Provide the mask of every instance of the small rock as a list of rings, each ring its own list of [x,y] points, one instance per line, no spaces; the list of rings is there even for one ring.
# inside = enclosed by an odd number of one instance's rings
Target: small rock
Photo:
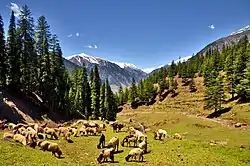
[[[183,161],[183,158],[180,160]]]
[[[176,155],[179,157],[182,155],[180,154]]]

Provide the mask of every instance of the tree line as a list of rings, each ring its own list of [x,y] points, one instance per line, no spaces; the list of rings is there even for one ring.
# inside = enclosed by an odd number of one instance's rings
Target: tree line
[[[156,95],[162,93],[165,89],[169,90],[176,89],[178,84],[174,78],[182,78],[183,84],[189,80],[190,93],[196,90],[194,78],[201,75],[204,79],[204,84],[205,88],[204,92],[205,102],[204,109],[212,109],[216,111],[223,109],[222,105],[225,100],[236,100],[243,102],[248,102],[250,98],[250,44],[246,35],[233,45],[224,45],[221,51],[217,49],[209,49],[204,53],[199,53],[191,57],[188,61],[175,63],[173,60],[170,66],[161,68],[159,72],[155,73],[151,76],[142,81],[135,87],[134,81],[131,85],[130,88],[120,89],[118,97],[119,95],[120,104],[124,102],[127,103],[132,102],[137,99],[139,101],[149,101],[154,99]],[[154,87],[156,83],[158,86],[158,90]],[[227,98],[227,94],[230,94],[230,99]]]
[[[35,24],[30,10],[27,5],[22,7],[17,21],[13,11],[11,13],[7,35],[7,40],[5,40],[4,23],[0,13],[0,83],[1,87],[7,88],[13,91],[19,91],[24,95],[28,97],[35,93],[40,99],[39,105],[40,104],[46,107],[51,111],[58,112],[62,112],[73,118],[77,118],[81,117],[96,119],[100,117],[109,120],[115,120],[116,116],[117,106],[115,102],[115,98],[107,80],[104,84],[100,80],[99,74],[97,66],[94,67],[89,77],[84,66],[80,70],[76,69],[70,75],[64,65],[62,49],[61,49],[58,37],[50,32],[50,27],[44,16],[40,16]]]

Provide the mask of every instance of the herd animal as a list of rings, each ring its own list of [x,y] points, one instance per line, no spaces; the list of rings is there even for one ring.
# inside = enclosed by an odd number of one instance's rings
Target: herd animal
[[[125,158],[125,161],[129,162],[131,159],[138,160],[139,162],[144,160],[144,156],[142,156],[148,152],[148,138],[145,132],[139,128],[130,126],[127,131],[128,135],[127,135],[120,141],[119,137],[117,136],[112,137],[105,146],[106,137],[104,133],[106,130],[106,124],[99,124],[95,122],[90,122],[86,120],[78,120],[78,121],[59,124],[55,127],[49,127],[46,122],[45,124],[33,123],[24,124],[22,123],[16,124],[12,123],[4,124],[4,129],[10,130],[4,133],[3,139],[7,141],[19,142],[20,144],[34,148],[37,146],[40,147],[40,150],[51,152],[55,156],[59,158],[62,156],[62,151],[58,143],[48,141],[48,139],[53,140],[64,139],[69,142],[73,142],[70,137],[89,136],[100,136],[97,146],[98,149],[102,149],[97,158],[96,159],[98,163],[106,162],[109,158],[113,163],[115,154],[119,152],[119,143],[122,147],[126,146],[129,147],[133,147]],[[171,136],[167,136],[167,130],[159,129],[153,132],[154,138],[160,140],[166,138],[171,138],[181,140],[184,138],[180,134],[176,133]],[[126,125],[116,122],[110,124],[110,125],[114,132],[119,132]]]

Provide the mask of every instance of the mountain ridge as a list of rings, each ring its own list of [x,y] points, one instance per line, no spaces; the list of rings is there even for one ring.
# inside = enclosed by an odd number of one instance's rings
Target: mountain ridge
[[[91,56],[84,53],[80,53],[82,54],[76,54],[65,58],[65,62],[69,62],[67,64],[68,67],[73,64],[80,68],[84,65],[87,69],[87,73],[90,74],[91,69],[96,65],[98,66],[99,70],[100,77],[102,81],[108,79],[112,89],[116,92],[121,85],[124,89],[124,87],[128,87],[131,83],[133,78],[134,78],[136,83],[139,83],[139,81],[144,79],[147,75],[148,74],[142,71],[142,70],[137,68],[134,64],[119,62],[110,61],[102,58],[96,57]]]

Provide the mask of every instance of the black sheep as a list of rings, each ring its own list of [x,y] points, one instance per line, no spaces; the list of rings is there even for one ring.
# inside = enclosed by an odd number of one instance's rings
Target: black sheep
[[[99,140],[99,144],[97,146],[98,149],[106,147],[105,146],[105,135],[102,133]]]

